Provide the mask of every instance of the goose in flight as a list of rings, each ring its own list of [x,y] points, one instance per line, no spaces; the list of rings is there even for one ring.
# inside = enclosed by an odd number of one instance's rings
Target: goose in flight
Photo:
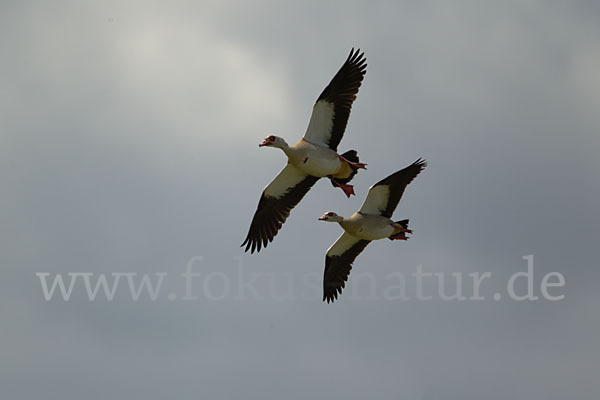
[[[336,152],[346,127],[352,106],[366,72],[366,60],[360,51],[352,49],[346,61],[319,97],[313,107],[312,114],[305,135],[294,146],[289,146],[283,138],[276,136],[268,136],[258,145],[279,148],[287,155],[288,163],[263,191],[246,238],[241,247],[246,246],[245,251],[259,251],[274,239],[290,212],[317,181],[323,177],[327,177],[334,187],[340,187],[348,197],[354,193],[352,185],[348,184],[360,168],[366,169],[366,164],[360,163],[356,150],[351,150],[341,155]]]
[[[426,161],[419,159],[411,165],[389,176],[372,186],[360,210],[348,218],[340,216],[333,212],[326,212],[319,220],[339,223],[345,231],[327,251],[325,264],[323,288],[324,290],[323,301],[333,302],[342,291],[350,273],[354,260],[372,240],[387,238],[391,240],[408,240],[407,234],[413,233],[408,228],[408,219],[394,222],[391,218],[407,185],[426,167]]]

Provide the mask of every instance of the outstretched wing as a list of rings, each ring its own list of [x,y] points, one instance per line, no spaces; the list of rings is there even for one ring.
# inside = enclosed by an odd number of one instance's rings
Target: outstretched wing
[[[374,185],[370,188],[367,196],[359,212],[366,214],[381,215],[390,218],[397,206],[407,185],[424,169],[427,164],[425,160],[419,159],[411,165],[387,177]]]
[[[350,273],[354,260],[370,242],[369,240],[362,240],[344,232],[332,246],[328,250],[326,254],[323,287],[324,292],[322,301],[333,302],[342,291]]]
[[[246,246],[245,251],[260,251],[262,247],[267,247],[268,243],[272,241],[289,215],[291,211],[318,180],[319,178],[308,175],[304,173],[292,165],[288,164],[284,168],[264,190],[261,197],[246,238],[241,246]]]
[[[336,151],[344,133],[348,120],[353,102],[360,87],[366,71],[366,60],[360,50],[352,49],[346,61],[319,97],[314,106],[304,139],[312,143],[327,146]]]

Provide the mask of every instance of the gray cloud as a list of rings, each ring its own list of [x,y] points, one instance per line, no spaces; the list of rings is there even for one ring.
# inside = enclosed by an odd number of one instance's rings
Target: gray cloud
[[[0,284],[2,327],[0,384],[9,398],[223,398],[363,398],[367,397],[419,399],[596,398],[600,392],[597,380],[598,281],[597,254],[599,145],[600,67],[598,9],[593,2],[414,3],[376,4],[162,2],[52,3],[24,2],[1,6],[0,43],[4,57],[0,69],[0,121],[2,278]],[[196,268],[203,276],[218,271],[235,278],[241,244],[262,188],[285,163],[282,154],[256,146],[266,134],[276,133],[292,141],[303,134],[313,102],[354,45],[366,51],[369,67],[340,149],[356,148],[369,167],[354,179],[358,196],[349,200],[320,181],[296,209],[272,246],[257,256],[243,256],[244,272],[274,275],[277,292],[285,291],[287,273],[298,284],[306,273],[322,273],[325,251],[340,233],[338,227],[315,220],[326,210],[349,214],[359,207],[370,184],[423,156],[430,165],[409,188],[395,215],[410,218],[415,234],[408,243],[375,242],[357,259],[353,274],[369,271],[382,289],[387,275],[399,271],[408,276],[421,264],[427,272],[492,272],[489,291],[503,290],[510,275],[527,267],[523,255],[534,254],[536,291],[544,274],[557,270],[565,276],[564,300],[458,302],[365,300],[365,283],[358,288],[363,299],[352,299],[351,285],[333,307],[316,299],[223,301],[132,301],[122,292],[112,301],[88,301],[80,287],[71,301],[45,301],[35,272],[166,273],[176,281],[191,256],[206,257]],[[167,280],[165,288],[181,294],[182,282]],[[256,285],[262,295],[270,290],[266,280]]]

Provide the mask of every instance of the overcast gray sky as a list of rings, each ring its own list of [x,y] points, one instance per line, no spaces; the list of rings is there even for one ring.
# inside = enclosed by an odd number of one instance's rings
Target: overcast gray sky
[[[0,297],[0,388],[6,399],[323,398],[358,399],[598,399],[600,273],[598,262],[600,184],[600,4],[592,1],[549,1],[297,2],[21,1],[0,3],[0,185],[1,262]],[[240,248],[262,189],[285,163],[283,152],[256,147],[266,134],[278,134],[292,143],[304,133],[313,103],[354,46],[363,49],[369,65],[340,150],[356,149],[368,168],[353,180],[358,195],[349,200],[326,181],[319,182],[294,211],[273,244],[258,255],[245,255]],[[359,208],[370,185],[422,156],[430,166],[409,186],[394,217],[410,218],[414,236],[407,242],[378,241],[357,258],[352,275],[371,274],[349,285],[335,305],[321,303],[320,288],[325,251],[341,233],[339,226],[316,221],[325,210],[347,215]],[[37,273],[103,273],[167,273],[156,301],[143,294],[133,302],[123,279],[114,299],[89,301],[81,280],[67,302],[56,296],[46,302]],[[418,301],[411,275],[419,268],[428,273],[462,273],[464,294],[473,295],[468,273],[491,273],[480,289],[486,300],[444,301],[437,296],[437,280],[424,284],[432,301]],[[527,269],[526,255],[534,255],[534,302],[508,299],[507,283],[511,275]],[[565,298],[551,302],[540,295],[541,278],[552,271],[564,275],[565,285],[550,291]],[[406,276],[408,300],[385,298],[394,272]],[[195,300],[180,300],[186,291],[181,275],[193,256],[205,257],[193,265]],[[240,295],[238,284],[250,281],[256,275],[253,287]],[[521,279],[515,289],[523,294],[527,287]],[[371,277],[377,292],[369,293]]]

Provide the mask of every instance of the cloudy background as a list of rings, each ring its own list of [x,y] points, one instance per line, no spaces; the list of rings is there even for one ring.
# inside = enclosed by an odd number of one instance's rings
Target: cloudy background
[[[600,7],[594,1],[418,2],[245,2],[22,1],[0,3],[0,206],[1,242],[0,317],[0,391],[6,399],[321,398],[366,399],[596,399],[600,394],[598,332],[600,328],[598,255],[600,143]],[[285,163],[281,151],[256,147],[265,135],[278,134],[293,142],[303,134],[314,101],[355,45],[365,51],[369,65],[340,150],[356,149],[369,167],[354,179],[357,195],[348,201],[326,181],[319,182],[293,213],[274,243],[258,255],[245,255],[240,248],[262,189]],[[430,165],[407,190],[395,216],[410,219],[415,233],[408,242],[376,241],[356,261],[352,276],[369,271],[377,290],[371,294],[369,277],[352,282],[335,305],[321,303],[319,288],[325,251],[341,232],[338,226],[316,221],[323,212],[331,210],[348,215],[359,207],[370,184],[420,158],[426,158]],[[124,279],[113,301],[89,301],[80,281],[69,300],[45,300],[37,273],[112,272],[167,273],[156,302],[143,295],[133,302]],[[464,295],[473,295],[468,273],[492,273],[481,286],[482,301],[441,301],[433,280],[424,286],[431,301],[417,301],[411,275],[419,267],[431,273],[462,273]],[[505,293],[509,276],[528,267],[523,256],[534,254],[534,301],[513,301]],[[550,302],[539,295],[542,277],[553,270],[565,276],[565,286],[549,292],[566,298]],[[195,301],[179,300],[185,294],[181,274],[192,257],[205,257],[192,268],[203,275],[193,280]],[[408,301],[384,298],[393,272],[406,275]],[[246,283],[255,274],[255,292],[239,293],[240,270]],[[524,293],[527,285],[520,281],[516,291]],[[224,293],[224,276],[232,287]]]

